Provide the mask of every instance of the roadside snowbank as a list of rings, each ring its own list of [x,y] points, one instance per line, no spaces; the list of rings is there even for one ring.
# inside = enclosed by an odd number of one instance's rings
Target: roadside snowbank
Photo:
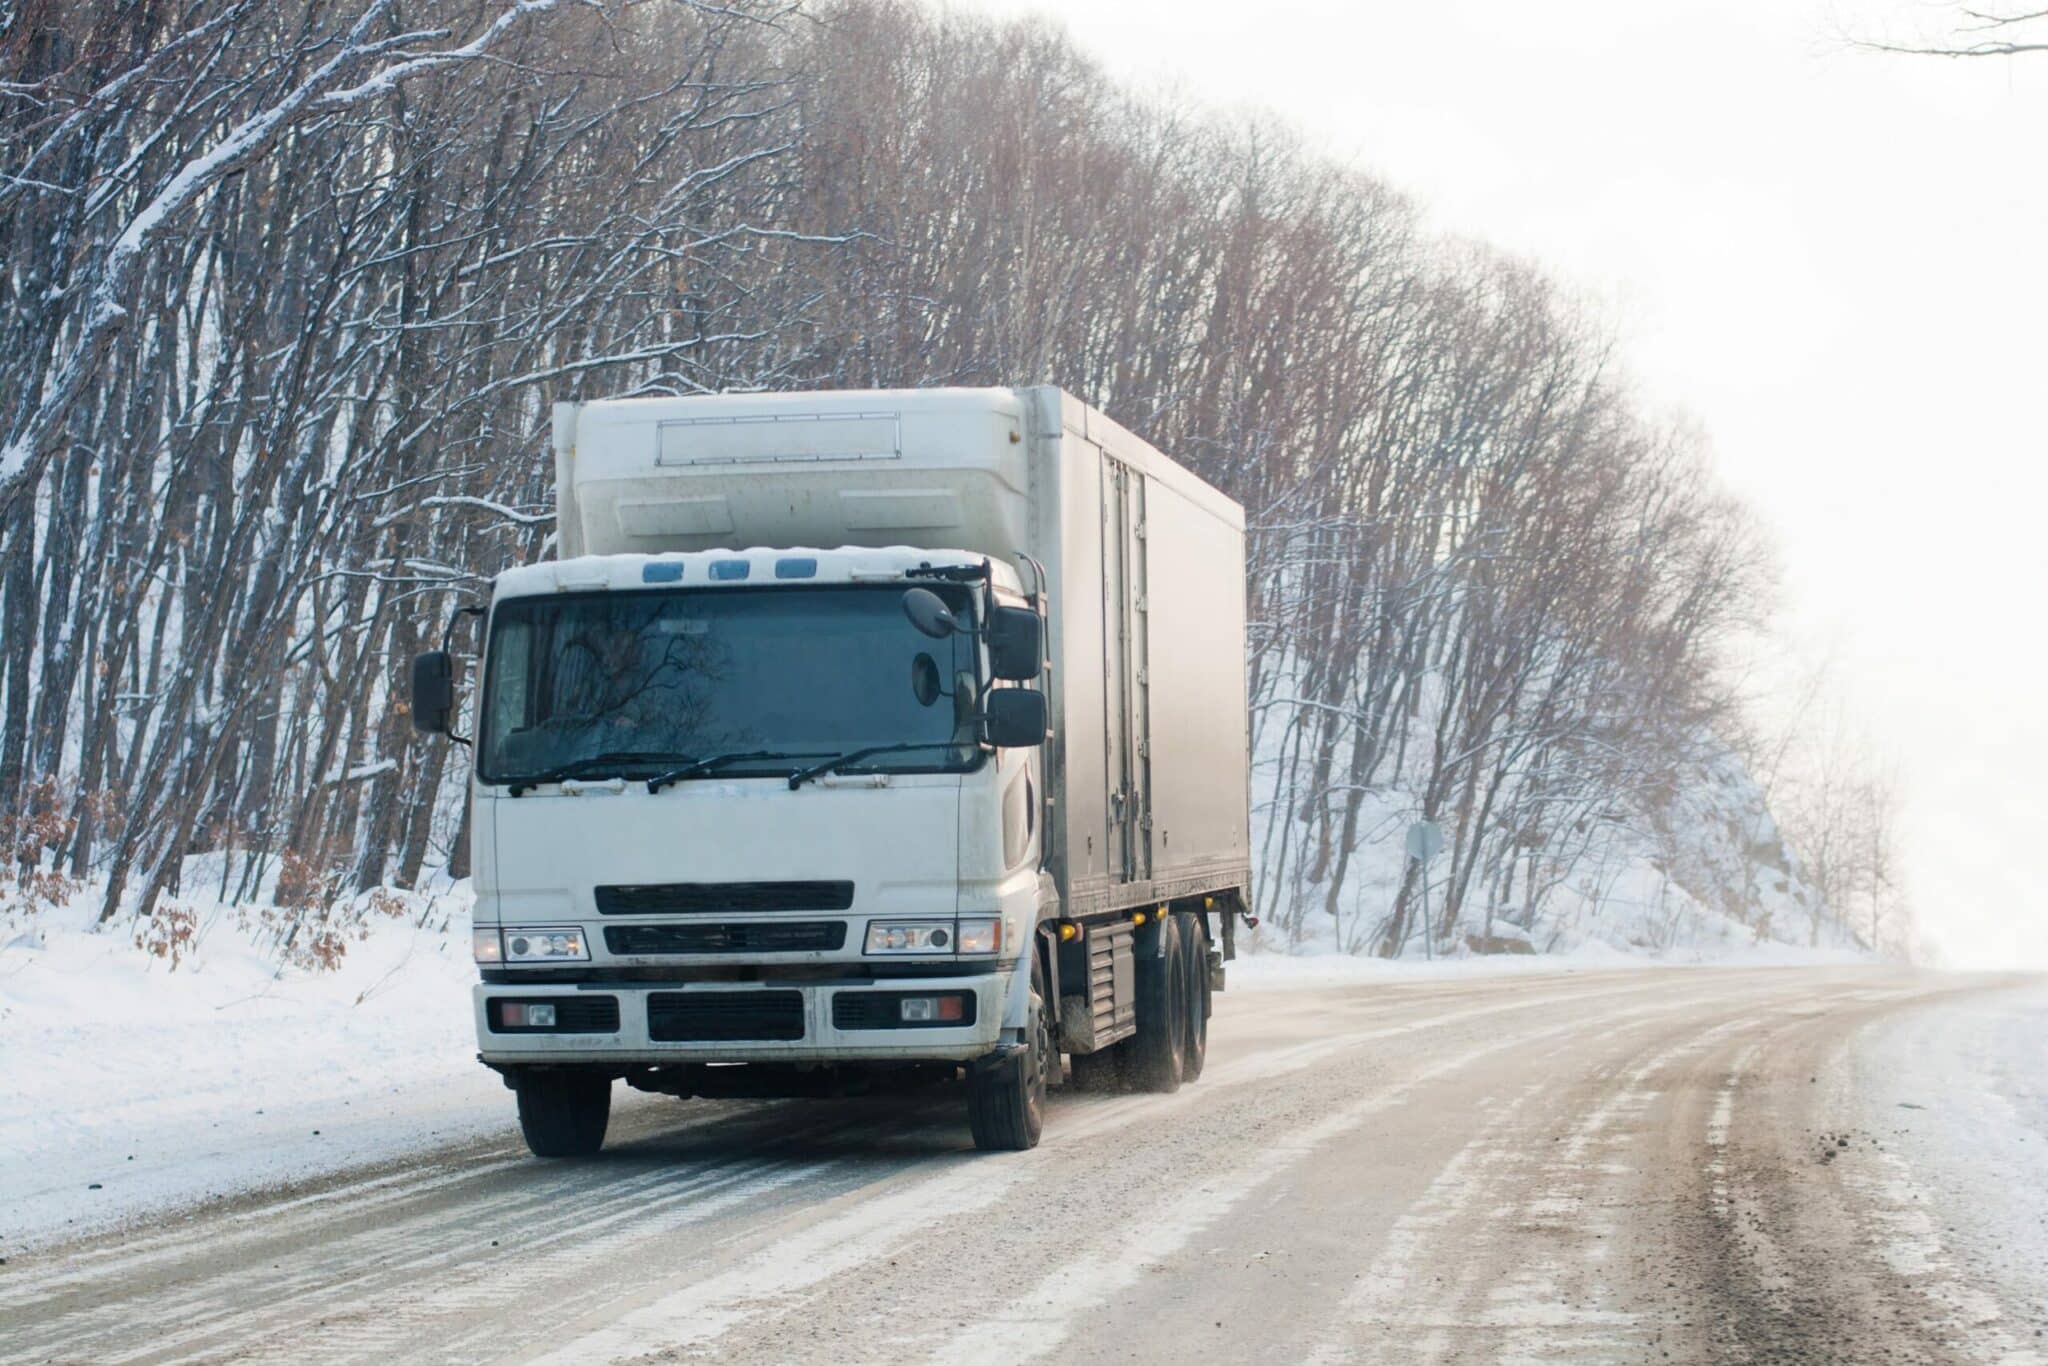
[[[1578,820],[1569,830],[1527,830],[1548,848],[1532,865],[1516,864],[1503,881],[1496,848],[1482,861],[1488,872],[1468,885],[1463,913],[1441,939],[1454,945],[1485,938],[1519,941],[1550,957],[1601,942],[1629,955],[1686,955],[1684,961],[1718,961],[1760,940],[1855,951],[1859,937],[1828,904],[1780,830],[1765,794],[1736,752],[1715,736],[1701,733],[1662,797],[1638,792],[1639,807]],[[1294,952],[1364,951],[1390,931],[1393,909],[1413,873],[1403,833],[1425,814],[1417,771],[1330,790],[1330,810],[1351,809],[1340,840],[1327,843],[1308,819],[1329,814],[1285,795],[1297,733],[1291,725],[1265,727],[1253,763],[1252,843],[1264,937]],[[1436,692],[1427,684],[1406,736],[1383,752],[1423,756],[1438,742]],[[1459,861],[1444,856],[1427,869],[1428,902],[1440,917]],[[1424,957],[1418,916],[1410,918],[1400,957]],[[1328,759],[1336,771],[1346,771],[1352,757],[1341,747]]]
[[[331,973],[276,967],[228,912],[214,914],[197,953],[174,969],[120,933],[92,933],[90,898],[39,920],[29,931],[0,930],[0,1182],[0,1257],[25,1241],[105,1226],[161,1206],[342,1170],[433,1140],[503,1132],[512,1110],[500,1081],[477,1064],[467,1001],[475,974],[468,950],[467,884],[413,900],[406,918],[380,918]]]
[[[1886,1162],[1892,1203],[1920,1217],[1894,1232],[1892,1255],[1937,1262],[1954,1254],[1964,1259],[1970,1279],[1987,1278],[2003,1289],[2005,1302],[2038,1308],[2048,1301],[2048,1049],[2048,988],[2036,980],[2007,992],[1985,993],[1903,1014],[1858,1041],[1852,1075],[1864,1126],[1895,1161]]]
[[[1358,983],[1431,981],[1467,977],[1487,977],[1589,972],[1657,967],[1784,967],[1868,964],[1879,960],[1864,950],[1836,948],[1812,949],[1772,942],[1730,947],[1713,952],[1691,949],[1660,954],[1624,951],[1599,940],[1589,940],[1566,952],[1519,955],[1464,955],[1430,960],[1415,956],[1394,960],[1321,952],[1294,954],[1255,951],[1242,954],[1228,966],[1229,989],[1265,990]]]

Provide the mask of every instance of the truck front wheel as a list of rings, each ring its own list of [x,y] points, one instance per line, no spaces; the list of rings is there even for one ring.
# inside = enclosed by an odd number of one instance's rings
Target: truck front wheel
[[[1027,1047],[992,1064],[971,1068],[968,1079],[968,1105],[970,1125],[976,1148],[987,1151],[1020,1151],[1035,1147],[1041,1135],[1050,1071],[1056,1061],[1049,1014],[1045,1006],[1043,969],[1033,953],[1030,1008],[1025,1034]]]
[[[515,1083],[521,1129],[526,1142],[533,1154],[540,1157],[566,1157],[590,1155],[601,1149],[608,1125],[611,1085],[607,1077],[568,1072],[524,1072]]]

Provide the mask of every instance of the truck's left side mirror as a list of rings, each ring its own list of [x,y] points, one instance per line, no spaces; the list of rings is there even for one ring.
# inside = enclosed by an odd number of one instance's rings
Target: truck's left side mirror
[[[1017,689],[995,689],[988,693],[984,702],[985,739],[998,748],[1026,748],[1039,746],[1045,741],[1048,729],[1048,718],[1045,694],[1033,690]]]
[[[991,672],[995,678],[1010,681],[1030,681],[1039,677],[1044,668],[1043,623],[1036,611],[1026,607],[998,606],[993,609],[988,623],[988,641]]]
[[[447,651],[436,650],[419,654],[414,658],[411,681],[411,716],[416,730],[424,733],[448,734],[454,707],[453,661]]]

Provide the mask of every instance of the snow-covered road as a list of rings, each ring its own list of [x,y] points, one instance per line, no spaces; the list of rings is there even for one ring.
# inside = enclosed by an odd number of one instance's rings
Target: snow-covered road
[[[2048,985],[1960,998],[1888,1021],[1870,1032],[1859,1051],[1852,1085],[1863,1104],[1863,1123],[1897,1158],[1889,1179],[1906,1184],[1909,1204],[1916,1193],[1931,1232],[1965,1259],[1987,1299],[2026,1307],[2039,1319],[2048,1317]],[[1898,1240],[1902,1251],[1920,1245],[1909,1229]]]
[[[1858,968],[1664,969],[1268,986],[1220,997],[1207,1075],[1173,1096],[1061,1096],[1034,1153],[980,1157],[969,1151],[957,1095],[903,1101],[628,1105],[601,1158],[549,1165],[526,1158],[509,1129],[12,1257],[0,1271],[0,1358],[32,1360],[891,1360],[1440,1360],[2033,1360],[2047,1316],[2017,1183],[2041,1184],[2040,988]],[[2025,1244],[1991,1274],[1986,1255]]]

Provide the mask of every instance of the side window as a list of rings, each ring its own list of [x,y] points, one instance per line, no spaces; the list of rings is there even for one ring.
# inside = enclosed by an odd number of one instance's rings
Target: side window
[[[503,620],[494,636],[489,656],[491,709],[487,721],[488,736],[494,748],[501,747],[506,740],[531,725],[531,678],[533,626],[529,616],[522,614]]]

